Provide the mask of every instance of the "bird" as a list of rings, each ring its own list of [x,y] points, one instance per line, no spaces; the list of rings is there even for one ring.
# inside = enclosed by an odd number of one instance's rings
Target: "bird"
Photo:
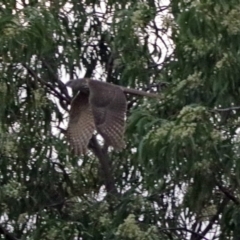
[[[87,153],[88,145],[95,131],[102,136],[107,146],[111,146],[118,151],[122,150],[125,146],[124,138],[125,123],[125,119],[127,108],[127,102],[125,94],[129,94],[134,95],[158,98],[159,94],[150,93],[109,83],[89,78],[80,78],[71,80],[66,83],[66,86],[72,88],[73,92],[78,92],[71,102],[68,126],[66,131],[66,135],[74,154],[79,156]]]

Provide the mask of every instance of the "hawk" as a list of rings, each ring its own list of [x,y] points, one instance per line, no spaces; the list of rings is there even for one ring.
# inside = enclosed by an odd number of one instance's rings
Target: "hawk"
[[[87,78],[80,78],[82,79],[77,79],[67,82],[66,86],[71,87],[73,90],[78,92],[71,102],[71,106],[68,127],[66,132],[67,138],[75,154],[78,155],[85,154],[90,140],[95,130],[101,135],[108,146],[112,146],[116,150],[121,150],[125,145],[123,138],[125,126],[125,118],[127,107],[127,101],[124,93],[152,97],[159,97],[157,94],[149,93],[143,91],[127,88],[120,86]]]

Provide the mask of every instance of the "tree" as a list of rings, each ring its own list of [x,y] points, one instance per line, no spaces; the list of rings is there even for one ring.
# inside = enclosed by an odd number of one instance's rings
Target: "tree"
[[[91,0],[81,1],[72,0],[66,1],[1,1],[0,2],[0,60],[0,93],[1,97],[0,114],[1,118],[0,139],[0,239],[188,239],[192,240],[209,239],[240,239],[240,232],[238,226],[240,221],[239,200],[239,102],[240,91],[239,76],[240,2],[236,0],[209,1],[205,0],[197,1],[174,0],[167,4],[161,1],[95,1]],[[63,83],[69,79],[83,76],[99,78],[107,82],[160,93],[161,100],[128,97],[128,116],[126,136],[127,148],[120,153],[102,147],[101,139],[93,137],[90,144],[91,150],[86,156],[80,158],[73,155],[69,149],[64,133],[71,96]]]

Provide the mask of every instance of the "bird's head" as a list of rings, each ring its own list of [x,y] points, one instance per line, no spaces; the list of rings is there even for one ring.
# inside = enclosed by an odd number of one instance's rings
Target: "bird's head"
[[[87,79],[85,78],[82,78],[78,79],[74,79],[67,82],[66,85],[67,87],[71,87],[73,90],[74,91],[85,91],[89,89]]]

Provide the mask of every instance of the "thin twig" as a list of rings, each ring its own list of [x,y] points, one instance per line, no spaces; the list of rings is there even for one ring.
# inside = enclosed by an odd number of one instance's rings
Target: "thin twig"
[[[223,112],[227,111],[240,110],[240,106],[233,106],[235,107],[224,108],[214,109],[211,111],[216,112]]]
[[[171,230],[179,231],[183,231],[188,232],[197,236],[203,239],[208,240],[209,240],[208,238],[204,237],[204,235],[198,233],[186,228],[162,228],[158,230],[161,231],[173,231]]]

